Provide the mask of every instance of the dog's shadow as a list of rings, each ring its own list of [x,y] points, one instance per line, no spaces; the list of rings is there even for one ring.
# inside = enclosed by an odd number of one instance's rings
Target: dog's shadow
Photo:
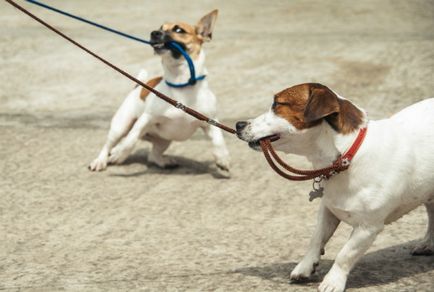
[[[177,167],[161,168],[148,161],[149,150],[145,149],[139,149],[128,157],[126,161],[120,165],[120,167],[135,164],[140,164],[147,167],[142,171],[131,173],[114,173],[110,176],[123,177],[135,177],[148,174],[178,175],[194,175],[209,174],[218,179],[225,179],[229,177],[226,174],[218,169],[213,161],[198,161],[179,156],[168,155],[176,160]]]
[[[408,243],[397,245],[369,253],[363,257],[350,274],[347,283],[347,288],[360,288],[387,284],[405,278],[428,272],[434,270],[434,256],[411,256],[410,251],[416,242],[408,242]],[[276,263],[271,265],[259,267],[248,267],[238,269],[232,272],[257,277],[274,282],[287,283],[289,284],[289,276],[296,263]],[[316,272],[312,277],[309,282],[303,283],[298,283],[295,285],[312,286],[317,286],[331,267],[334,261],[330,260],[321,260]]]

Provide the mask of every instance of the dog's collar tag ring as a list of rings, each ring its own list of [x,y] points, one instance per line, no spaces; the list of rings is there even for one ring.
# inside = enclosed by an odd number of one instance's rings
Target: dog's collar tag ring
[[[323,176],[320,176],[315,178],[314,177],[312,186],[313,190],[309,193],[309,200],[311,203],[314,199],[318,198],[322,198],[324,189],[321,185],[321,183],[324,178]]]

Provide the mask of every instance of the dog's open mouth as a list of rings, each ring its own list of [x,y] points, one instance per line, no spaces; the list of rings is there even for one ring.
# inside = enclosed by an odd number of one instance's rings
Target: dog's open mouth
[[[260,150],[260,141],[263,140],[270,140],[270,142],[274,142],[280,139],[280,135],[278,134],[273,134],[259,139],[248,142],[249,147],[256,150]]]
[[[151,45],[156,53],[160,53],[164,51],[169,49],[169,48],[167,44],[168,43],[162,42],[154,42],[152,43],[151,44]]]
[[[172,39],[171,41],[170,39],[163,42],[155,42],[151,43],[151,45],[156,53],[158,54],[162,54],[166,52],[167,51],[171,51],[172,54],[175,59],[177,59],[181,57],[182,55],[180,51],[175,47],[172,44],[171,46]],[[181,43],[177,43],[185,52],[187,49],[185,45]]]

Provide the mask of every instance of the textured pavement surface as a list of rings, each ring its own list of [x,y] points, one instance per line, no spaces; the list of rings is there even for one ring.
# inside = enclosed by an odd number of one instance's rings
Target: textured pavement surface
[[[295,285],[288,283],[289,273],[304,254],[315,224],[318,201],[308,202],[309,183],[287,182],[273,173],[262,156],[234,137],[225,135],[233,159],[231,179],[220,179],[213,165],[209,141],[199,132],[189,141],[172,145],[167,154],[177,158],[182,166],[175,170],[162,170],[147,164],[148,143],[142,142],[125,165],[111,167],[103,173],[90,173],[86,167],[97,154],[104,141],[111,116],[133,84],[56,36],[2,1],[0,9],[0,291],[313,291],[331,266],[335,256],[350,234],[351,228],[342,223],[330,242],[312,283]],[[367,110],[372,119],[385,117],[410,104],[434,95],[434,1],[176,1],[80,1],[46,1],[69,11],[144,37],[166,21],[178,20],[194,23],[203,15],[214,8],[221,9],[213,41],[206,46],[210,85],[219,99],[219,117],[225,124],[232,125],[238,120],[257,116],[269,107],[273,93],[298,83],[314,81],[327,85]],[[434,291],[434,257],[411,257],[409,253],[415,242],[424,235],[427,217],[424,208],[420,207],[386,228],[349,276],[348,291]],[[153,75],[161,73],[160,61],[149,48],[45,11],[29,4],[22,4],[79,41],[133,74],[144,68]],[[301,167],[310,167],[304,159],[288,155],[288,160]]]

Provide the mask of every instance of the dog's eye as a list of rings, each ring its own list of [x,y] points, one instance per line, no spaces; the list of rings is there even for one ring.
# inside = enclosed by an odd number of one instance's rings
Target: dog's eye
[[[278,105],[283,106],[291,106],[291,103],[285,102],[283,102],[273,101],[271,108],[274,110]]]
[[[176,25],[172,30],[176,33],[186,33],[186,31],[180,27]]]

